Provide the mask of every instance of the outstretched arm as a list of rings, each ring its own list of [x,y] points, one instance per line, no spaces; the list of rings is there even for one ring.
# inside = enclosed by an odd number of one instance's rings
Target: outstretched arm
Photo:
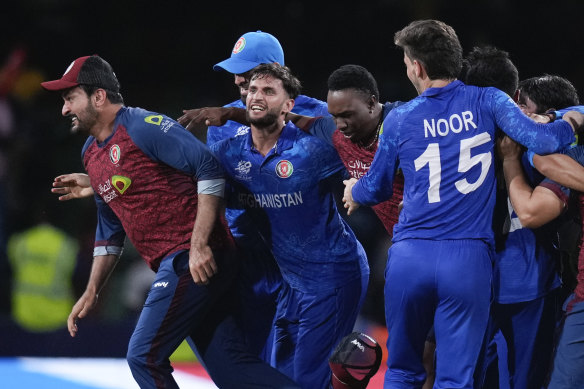
[[[88,197],[93,196],[94,192],[90,184],[90,180],[88,175],[83,173],[71,173],[69,174],[61,175],[55,178],[52,187],[51,192],[59,195],[59,201],[66,201],[72,199]]]

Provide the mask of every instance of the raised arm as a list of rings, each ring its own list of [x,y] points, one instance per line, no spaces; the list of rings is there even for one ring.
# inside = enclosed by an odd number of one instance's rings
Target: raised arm
[[[506,135],[502,140],[498,141],[499,152],[503,161],[503,169],[508,192],[513,208],[519,219],[522,226],[530,228],[536,228],[554,219],[560,215],[565,207],[564,202],[553,192],[549,189],[543,186],[538,186],[534,189],[530,186],[525,177],[521,163],[521,158],[522,151],[519,145],[508,137]]]

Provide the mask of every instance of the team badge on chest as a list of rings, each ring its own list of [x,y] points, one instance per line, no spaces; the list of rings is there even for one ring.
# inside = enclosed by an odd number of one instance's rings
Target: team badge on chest
[[[114,144],[110,149],[110,154],[109,152],[110,159],[113,164],[118,164],[120,160],[121,156],[121,151],[120,147],[116,144]]]
[[[281,178],[287,178],[291,176],[293,172],[293,166],[291,162],[287,160],[282,160],[277,163],[275,170],[277,175]]]

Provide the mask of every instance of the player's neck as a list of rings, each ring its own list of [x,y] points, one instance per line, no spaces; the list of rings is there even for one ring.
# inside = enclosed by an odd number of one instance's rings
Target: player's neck
[[[254,148],[263,156],[266,156],[271,149],[275,146],[279,138],[284,127],[284,123],[278,121],[272,125],[265,127],[258,127],[254,125],[251,126],[252,139]]]
[[[420,91],[418,91],[420,95],[421,94],[427,89],[432,88],[439,88],[447,86],[447,85],[456,80],[456,78],[450,79],[438,79],[432,80],[428,78],[426,78],[421,84],[422,87]]]
[[[122,105],[115,104],[117,105],[111,105],[100,114],[97,121],[90,131],[90,135],[92,135],[100,143],[106,140],[113,133],[115,120],[118,112],[122,107]]]
[[[383,121],[383,106],[381,103],[377,103],[376,112],[377,114],[372,119],[368,125],[368,135],[363,139],[359,141],[359,145],[364,148],[369,148],[376,144],[378,140],[381,126]]]

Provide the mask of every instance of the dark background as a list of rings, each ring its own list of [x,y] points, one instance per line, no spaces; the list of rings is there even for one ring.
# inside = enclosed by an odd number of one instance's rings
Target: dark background
[[[83,247],[74,284],[77,294],[83,290],[91,260],[92,235],[95,223],[95,211],[92,200],[61,203],[49,191],[54,176],[63,173],[82,170],[80,152],[84,137],[69,134],[69,120],[61,117],[60,95],[40,90],[39,81],[60,78],[71,61],[80,56],[98,54],[110,62],[119,78],[126,104],[164,113],[172,117],[179,117],[182,109],[223,104],[239,98],[231,74],[211,70],[214,64],[228,57],[235,42],[245,32],[260,30],[273,34],[280,40],[285,52],[285,62],[303,82],[305,94],[325,100],[327,75],[342,64],[355,63],[367,67],[378,80],[382,101],[408,100],[416,95],[406,76],[401,52],[393,46],[393,34],[413,20],[430,18],[443,20],[456,29],[466,55],[474,46],[492,45],[509,52],[522,79],[547,73],[560,75],[570,80],[582,95],[584,84],[582,65],[582,25],[584,1],[578,0],[548,2],[489,0],[461,1],[402,1],[392,0],[316,2],[288,1],[216,2],[138,1],[21,0],[10,3],[11,11],[5,5],[0,17],[0,67],[19,48],[27,55],[15,87],[0,93],[0,100],[11,112],[0,111],[0,241],[42,220],[48,220],[79,240]],[[111,307],[106,296],[95,316],[110,322],[127,319],[131,310],[115,308],[116,292],[123,289],[121,278],[110,282]],[[10,268],[4,259],[0,263],[0,319],[10,317]],[[380,267],[372,266],[372,275],[382,277],[384,249],[380,249]],[[120,266],[122,275],[136,259],[128,249],[128,260]],[[367,304],[383,310],[379,295]],[[358,232],[364,240],[375,241],[376,234]],[[9,115],[11,124],[4,131],[1,124]]]

